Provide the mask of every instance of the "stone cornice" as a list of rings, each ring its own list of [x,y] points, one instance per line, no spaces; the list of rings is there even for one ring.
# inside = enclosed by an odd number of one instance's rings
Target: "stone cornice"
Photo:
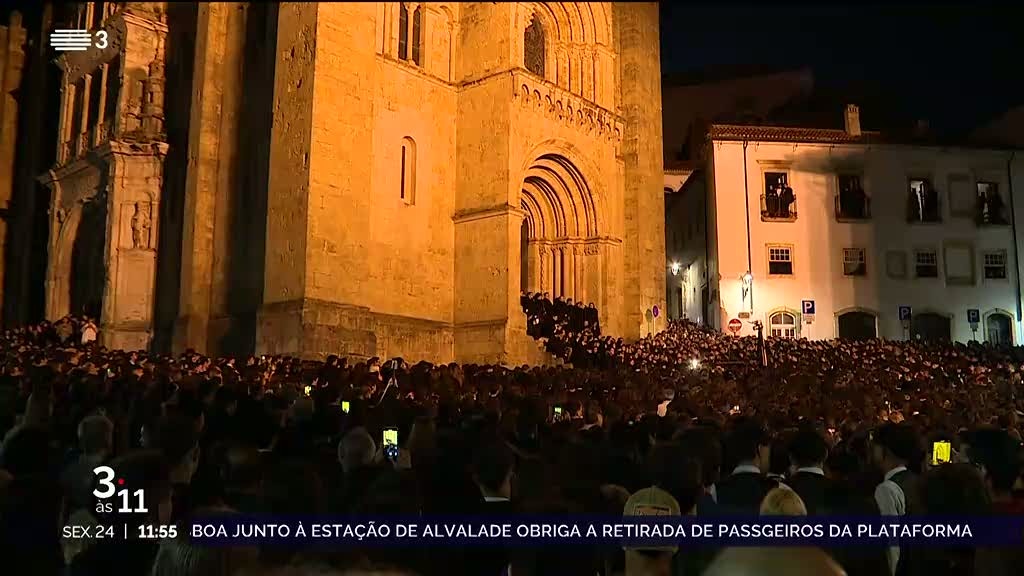
[[[487,207],[457,211],[451,218],[457,224],[471,221],[491,218],[509,215],[516,215],[521,217],[525,214],[523,210],[509,204],[502,204]]]

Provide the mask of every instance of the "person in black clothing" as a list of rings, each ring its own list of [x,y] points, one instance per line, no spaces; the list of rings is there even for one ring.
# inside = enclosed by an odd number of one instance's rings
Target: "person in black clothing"
[[[840,488],[835,482],[825,476],[824,465],[828,452],[827,443],[814,429],[805,428],[798,431],[791,440],[789,446],[789,458],[796,471],[789,478],[787,483],[803,500],[809,515],[834,513],[837,503],[837,492]]]
[[[721,514],[735,514],[739,513],[757,515],[764,496],[779,484],[763,474],[770,467],[771,439],[766,429],[755,419],[741,419],[726,435],[724,445],[727,458],[736,464],[731,474],[716,484],[714,492],[715,511]]]
[[[586,308],[584,312],[585,327],[590,330],[596,335],[600,335],[599,317],[597,307],[592,301]]]
[[[779,216],[783,218],[787,218],[791,216],[792,210],[792,205],[796,199],[792,188],[787,185],[783,184],[780,191],[778,203],[779,207]]]
[[[473,481],[480,491],[479,513],[488,516],[512,513],[515,509],[511,500],[512,492],[512,480],[514,472],[514,454],[501,438],[489,434],[474,448],[471,468]],[[480,548],[464,551],[464,558],[470,573],[484,576],[504,574],[512,560],[505,549]]]

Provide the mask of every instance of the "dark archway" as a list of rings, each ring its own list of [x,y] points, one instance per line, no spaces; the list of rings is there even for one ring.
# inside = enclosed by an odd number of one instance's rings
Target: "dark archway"
[[[73,315],[86,315],[97,321],[101,316],[105,272],[104,253],[106,218],[105,205],[97,200],[83,204],[81,217],[72,246],[70,268],[70,300],[69,313]]]
[[[951,341],[951,321],[949,317],[935,313],[922,313],[913,315],[912,324],[912,339],[931,342]]]
[[[854,340],[868,340],[877,337],[877,324],[875,315],[864,311],[849,311],[838,316],[838,334],[839,338]]]
[[[529,289],[529,246],[530,234],[528,221],[524,218],[521,225],[520,240],[520,291],[526,291]]]
[[[985,320],[985,333],[986,341],[994,345],[1012,345],[1013,341],[1012,332],[1012,322],[1011,317],[1003,313],[996,312],[989,315]]]

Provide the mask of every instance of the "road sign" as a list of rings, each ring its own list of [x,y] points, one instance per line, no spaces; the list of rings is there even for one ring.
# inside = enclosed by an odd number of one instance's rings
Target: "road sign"
[[[654,304],[652,311],[654,319],[655,317],[656,319],[659,315],[660,311],[658,306]]]
[[[968,322],[971,324],[976,325],[980,323],[980,309],[968,309],[967,314]]]
[[[815,314],[815,300],[802,300],[802,313],[805,317],[809,315],[813,318]]]
[[[741,330],[742,326],[742,322],[736,318],[732,318],[728,323],[728,328],[733,334],[737,334]]]
[[[898,306],[899,318],[901,321],[908,322],[912,319],[912,310],[911,306]]]

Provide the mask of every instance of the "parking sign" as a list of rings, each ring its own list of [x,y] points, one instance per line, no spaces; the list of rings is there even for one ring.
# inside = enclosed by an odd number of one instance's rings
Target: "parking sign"
[[[802,313],[805,315],[815,315],[815,300],[802,300]]]
[[[902,321],[910,321],[912,318],[912,308],[909,306],[899,306],[898,311],[899,309],[899,319]]]
[[[967,314],[968,322],[971,324],[976,324],[980,323],[980,309],[968,309]]]

